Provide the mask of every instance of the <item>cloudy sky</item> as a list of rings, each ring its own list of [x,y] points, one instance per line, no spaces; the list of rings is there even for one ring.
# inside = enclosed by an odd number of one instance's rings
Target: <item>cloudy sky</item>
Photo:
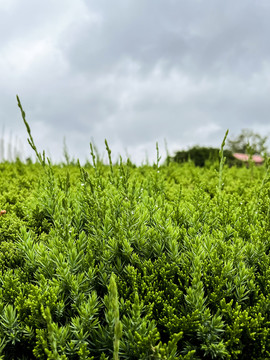
[[[0,133],[5,145],[5,158],[18,150],[23,158],[33,153],[27,142],[27,135],[16,101],[16,94],[19,95],[38,148],[45,151],[55,161],[63,160],[63,143],[65,139],[70,155],[83,161],[89,158],[89,142],[93,141],[105,159],[104,139],[107,139],[115,159],[120,153],[125,160],[128,154],[134,162],[141,163],[148,159],[151,163],[155,158],[157,141],[164,161],[165,157],[165,138],[170,153],[195,145],[220,146],[227,127],[232,137],[238,135],[243,128],[253,129],[263,135],[270,134],[270,0],[264,0],[203,0],[49,0],[45,1],[29,0],[0,0],[0,126]]]

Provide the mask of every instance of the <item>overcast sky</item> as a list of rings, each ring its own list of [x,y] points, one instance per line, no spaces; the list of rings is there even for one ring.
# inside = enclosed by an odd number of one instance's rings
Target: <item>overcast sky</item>
[[[16,101],[16,93],[20,97],[38,149],[43,150],[55,161],[63,160],[63,142],[65,137],[70,156],[84,160],[90,159],[89,142],[93,141],[105,159],[104,139],[107,139],[115,159],[120,153],[125,160],[128,154],[135,163],[155,160],[157,140],[164,161],[165,153],[164,138],[171,154],[180,149],[195,145],[219,146],[228,127],[231,137],[238,135],[243,128],[253,129],[263,135],[270,134],[270,0],[264,0],[203,0],[49,0],[45,1],[29,0],[0,0],[0,111],[1,137],[5,139],[5,158],[17,148],[23,158],[33,153],[27,142],[27,135]]]

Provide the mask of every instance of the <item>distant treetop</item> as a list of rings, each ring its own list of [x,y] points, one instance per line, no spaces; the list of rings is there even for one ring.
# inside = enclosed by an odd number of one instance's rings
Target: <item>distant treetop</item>
[[[240,134],[236,138],[232,139],[228,139],[227,142],[226,146],[228,150],[229,150],[233,153],[238,153],[254,155],[255,154],[259,155],[263,155],[267,152],[267,148],[266,143],[268,139],[268,136],[264,136],[264,137],[257,133],[254,133],[252,130],[248,129],[243,129]]]

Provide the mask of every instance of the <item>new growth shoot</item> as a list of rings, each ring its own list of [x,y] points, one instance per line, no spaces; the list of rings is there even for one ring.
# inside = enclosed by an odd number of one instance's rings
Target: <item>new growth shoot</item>
[[[107,150],[109,161],[111,173],[112,177],[113,177],[114,172],[113,167],[111,155],[111,149],[109,147],[107,140],[105,139],[106,150]]]
[[[157,156],[157,169],[159,169],[159,163],[161,159],[161,156],[159,154],[159,149],[158,142],[156,142],[156,146]]]
[[[224,157],[224,148],[227,136],[228,136],[229,131],[227,128],[227,130],[224,137],[222,142],[220,151],[219,152],[220,161],[219,172],[219,178],[218,191],[221,192],[223,184],[223,169],[226,159],[226,157]]]
[[[30,127],[27,121],[26,120],[26,116],[21,104],[20,100],[18,95],[16,95],[19,109],[20,107],[22,117],[27,130],[27,132],[29,136],[28,140],[27,138],[29,144],[34,151],[40,163],[44,166],[45,166],[45,151],[43,151],[43,154],[42,154],[38,152],[32,136]]]

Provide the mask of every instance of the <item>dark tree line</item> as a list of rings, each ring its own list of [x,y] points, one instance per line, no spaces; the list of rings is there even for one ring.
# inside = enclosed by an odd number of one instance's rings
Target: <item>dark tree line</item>
[[[173,157],[170,160],[179,163],[190,161],[194,162],[195,166],[205,167],[206,163],[207,162],[214,163],[219,161],[219,149],[217,148],[207,147],[203,147],[195,146],[186,151],[177,151]],[[240,164],[238,160],[237,160],[233,157],[233,153],[229,150],[224,150],[224,155],[226,158],[226,162],[230,164],[231,165],[235,165]]]

